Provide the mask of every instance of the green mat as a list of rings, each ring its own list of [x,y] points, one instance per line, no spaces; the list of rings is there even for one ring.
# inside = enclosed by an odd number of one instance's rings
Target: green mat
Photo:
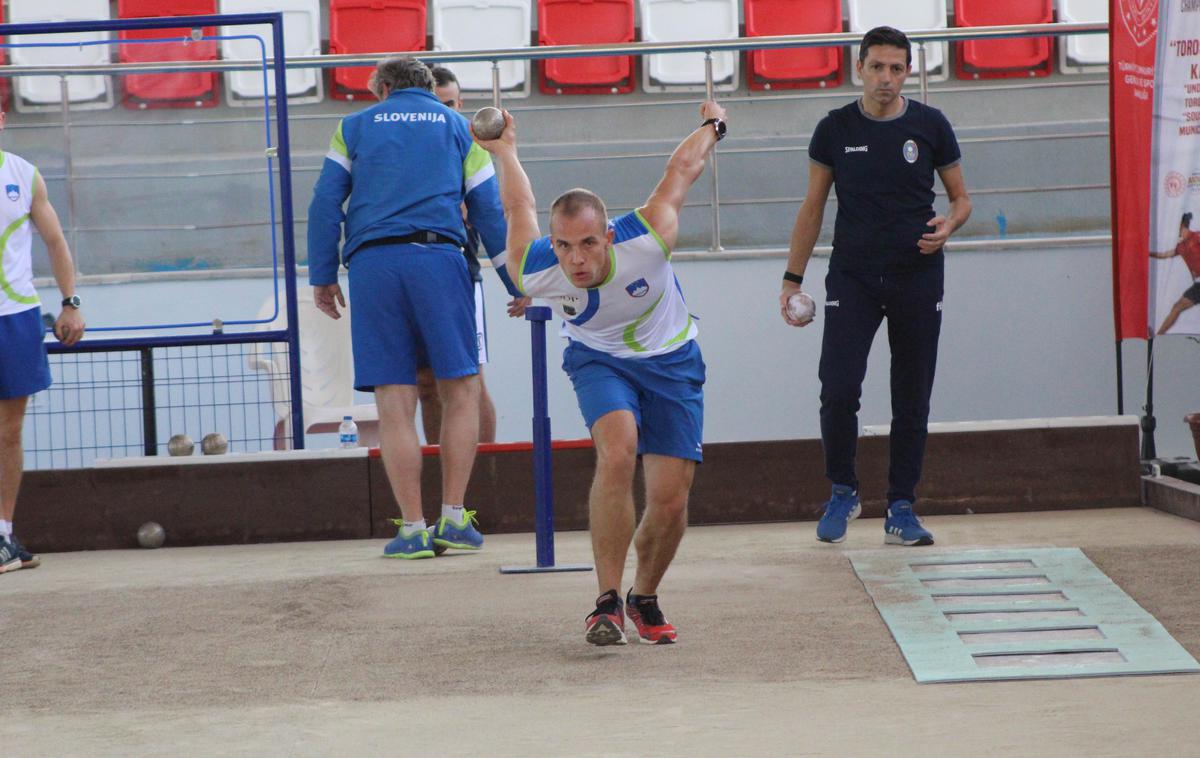
[[[901,548],[848,553],[848,557],[892,634],[918,683],[1108,676],[1199,672],[1200,664],[1153,618],[1075,548],[1048,548],[933,551]]]

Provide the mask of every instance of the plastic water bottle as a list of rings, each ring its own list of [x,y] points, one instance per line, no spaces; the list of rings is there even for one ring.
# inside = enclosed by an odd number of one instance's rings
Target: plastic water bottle
[[[339,438],[340,448],[345,449],[352,449],[358,447],[358,428],[351,415],[345,415],[339,427]]]

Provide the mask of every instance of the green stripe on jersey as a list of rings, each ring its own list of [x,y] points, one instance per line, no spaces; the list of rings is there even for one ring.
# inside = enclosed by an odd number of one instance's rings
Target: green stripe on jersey
[[[647,352],[648,348],[642,345],[636,340],[635,335],[636,330],[651,314],[659,304],[666,293],[662,293],[654,302],[650,307],[633,322],[626,327],[623,333],[623,338],[624,342],[629,349],[635,352]]]
[[[645,218],[637,208],[634,212],[636,216],[658,243],[663,252],[666,259],[670,261],[671,255],[671,251],[659,234]]]
[[[473,141],[469,150],[463,162],[463,178],[469,182],[470,178],[485,168],[492,162],[489,153]]]
[[[348,151],[343,134],[343,126],[341,121],[340,121],[330,142],[330,149],[335,152],[349,159]]]
[[[9,299],[22,304],[33,305],[41,303],[35,292],[34,296],[26,296],[16,292],[12,285],[5,277],[3,271],[3,254],[7,247],[9,238],[30,218],[30,214],[25,214],[14,221],[5,229],[0,237],[0,289]]]

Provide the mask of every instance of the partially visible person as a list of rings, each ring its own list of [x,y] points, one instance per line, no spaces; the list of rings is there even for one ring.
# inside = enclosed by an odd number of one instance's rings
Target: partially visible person
[[[724,108],[709,100],[700,107],[701,122],[675,149],[658,184],[641,207],[609,221],[605,205],[595,193],[580,187],[560,195],[551,205],[548,236],[541,235],[533,189],[517,155],[516,124],[506,111],[506,127],[500,138],[480,143],[497,157],[508,230],[508,265],[522,293],[547,300],[563,321],[563,332],[569,340],[562,359],[596,448],[596,468],[589,496],[589,523],[600,594],[585,621],[585,640],[594,645],[625,644],[626,613],[642,639],[658,645],[677,642],[677,629],[666,620],[658,601],[658,589],[686,530],[688,501],[696,464],[702,460],[703,390],[706,369],[696,339],[697,327],[670,262],[678,235],[680,212],[689,189],[703,171],[707,155],[726,132]],[[645,478],[645,508],[640,525],[636,521],[632,486],[640,454]],[[619,590],[631,541],[637,553],[636,575],[623,599]]]
[[[14,533],[14,518],[23,470],[22,428],[28,397],[51,386],[40,300],[33,285],[32,234],[30,220],[45,243],[55,281],[62,296],[62,309],[53,326],[54,335],[66,346],[76,345],[86,329],[79,296],[75,293],[74,263],[58,217],[49,200],[46,185],[36,167],[14,153],[0,152],[0,184],[5,187],[6,200],[0,200],[0,226],[3,230],[0,270],[0,574],[39,565],[41,560],[25,549]],[[6,114],[0,110],[0,132],[6,123]]]
[[[482,245],[479,233],[466,220],[466,210],[464,206],[465,243],[463,252],[474,286],[476,336],[478,345],[480,385],[480,423],[479,442],[492,444],[496,439],[496,409],[486,386],[483,367],[488,361],[487,329],[481,268],[478,256]],[[442,405],[432,368],[425,362],[417,371],[417,385],[423,429],[427,443],[433,445],[439,444],[442,415]],[[460,85],[454,73],[449,68],[434,65],[431,69],[434,79],[434,94],[441,103],[461,114],[463,106]],[[515,317],[523,315],[528,298],[515,298],[509,304],[509,315]]]
[[[1178,256],[1183,259],[1193,279],[1193,283],[1174,304],[1157,331],[1158,335],[1166,334],[1174,325],[1181,314],[1200,303],[1200,234],[1190,229],[1190,222],[1194,214],[1190,212],[1182,214],[1178,242],[1172,250],[1157,253],[1151,252],[1151,258],[1166,259]]]
[[[380,418],[380,450],[391,488],[402,513],[398,534],[383,550],[386,557],[413,559],[433,557],[437,547],[478,550],[484,540],[464,502],[479,437],[479,386],[473,288],[461,248],[466,243],[461,206],[491,254],[503,251],[506,232],[493,166],[487,153],[473,143],[466,120],[433,95],[434,78],[426,65],[410,57],[397,56],[380,61],[369,83],[380,102],[342,119],[334,133],[309,209],[308,245],[310,277],[317,308],[336,319],[345,303],[338,281],[338,261],[347,265],[355,315],[351,323],[356,390],[375,392]],[[420,477],[422,458],[415,420],[417,402],[416,371],[424,358],[432,368],[445,409],[441,432],[442,509],[438,519],[430,529],[423,516]],[[512,288],[502,264],[495,271]]]

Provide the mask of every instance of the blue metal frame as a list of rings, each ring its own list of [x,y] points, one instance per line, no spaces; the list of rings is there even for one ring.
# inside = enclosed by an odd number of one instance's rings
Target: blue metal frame
[[[556,565],[554,549],[553,471],[551,443],[551,421],[548,410],[547,354],[546,347],[546,324],[552,317],[551,308],[544,306],[532,306],[525,309],[525,318],[531,324],[532,386],[534,413],[532,424],[535,500],[536,567],[502,566],[500,572],[506,574],[587,571],[593,570],[589,564],[566,564]]]
[[[293,442],[294,449],[304,449],[304,434],[298,322],[295,243],[293,225],[290,145],[288,126],[285,52],[282,12],[220,15],[145,18],[48,23],[0,24],[0,37],[8,38],[14,35],[106,31],[137,30],[183,27],[271,25],[274,55],[271,65],[275,75],[278,138],[275,153],[279,161],[279,180],[288,325],[286,332],[256,332],[243,335],[206,335],[160,338],[152,344],[227,344],[233,342],[273,341],[270,336],[285,334],[289,349]],[[85,349],[103,350],[103,346],[130,346],[140,341],[134,340],[88,341]],[[67,348],[59,346],[50,352],[79,351],[81,347]]]

